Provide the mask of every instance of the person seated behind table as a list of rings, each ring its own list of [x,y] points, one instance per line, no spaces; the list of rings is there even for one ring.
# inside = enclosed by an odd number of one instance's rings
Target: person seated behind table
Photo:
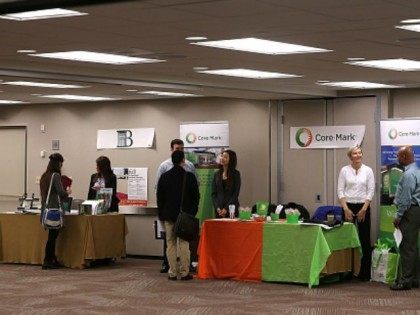
[[[235,205],[235,216],[238,216],[239,202],[238,198],[241,184],[241,179],[240,172],[236,169],[237,161],[237,157],[235,152],[231,150],[225,150],[221,155],[219,169],[214,175],[212,186],[212,199],[215,211],[215,214],[217,218],[229,217],[229,205]]]
[[[98,191],[102,188],[113,188],[112,197],[110,207],[108,210],[110,212],[118,212],[118,206],[119,200],[116,196],[117,186],[117,180],[115,175],[111,167],[111,163],[108,157],[104,156],[100,156],[100,157],[96,159],[96,165],[97,173],[91,175],[90,185],[89,186],[88,199],[96,199],[96,195]]]

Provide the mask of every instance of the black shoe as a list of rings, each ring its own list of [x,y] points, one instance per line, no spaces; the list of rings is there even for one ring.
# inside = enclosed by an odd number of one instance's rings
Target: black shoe
[[[192,280],[194,277],[190,274],[187,275],[182,277],[181,276],[181,280]]]
[[[162,266],[161,270],[160,268],[160,273],[167,273],[169,270],[169,266],[163,265]]]
[[[393,290],[397,291],[406,290],[411,290],[411,285],[407,283],[398,282],[391,285],[390,289]]]
[[[61,267],[55,265],[51,263],[45,264],[45,262],[42,266],[43,271],[44,270],[51,269],[57,269]]]
[[[168,280],[175,281],[177,280],[177,276],[168,276]]]
[[[419,280],[415,279],[417,280],[413,280],[412,283],[412,288],[419,288]]]

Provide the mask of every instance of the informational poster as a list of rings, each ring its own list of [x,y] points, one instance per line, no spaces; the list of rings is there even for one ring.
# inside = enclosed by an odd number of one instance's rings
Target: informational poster
[[[119,183],[122,182],[126,182],[126,193],[120,193],[119,197],[120,201],[119,205],[147,206],[148,199],[147,184],[147,178],[148,168],[129,168],[117,167],[113,169],[118,179]]]
[[[153,146],[155,130],[154,128],[139,128],[135,129],[125,128],[120,129],[104,130],[97,130],[97,149],[119,149],[142,148],[150,148]]]
[[[379,238],[387,238],[393,240],[393,234],[395,229],[393,223],[397,210],[394,201],[395,194],[398,183],[404,171],[403,167],[399,165],[397,154],[400,148],[407,145],[412,146],[417,164],[420,166],[420,120],[389,120],[380,122],[381,140],[381,190],[379,236]]]
[[[206,219],[215,217],[214,209],[211,196],[212,190],[212,184],[215,172],[219,169],[219,159],[221,152],[229,147],[229,126],[228,122],[201,122],[199,123],[186,123],[180,125],[180,139],[184,140],[185,146],[186,158],[194,164],[197,172],[199,182],[200,200],[197,216],[201,223]],[[194,136],[191,135],[193,132]]]
[[[340,148],[347,148],[361,144],[363,140],[365,131],[365,125],[355,125],[351,126],[326,126],[294,127],[290,127],[290,149],[317,149]]]

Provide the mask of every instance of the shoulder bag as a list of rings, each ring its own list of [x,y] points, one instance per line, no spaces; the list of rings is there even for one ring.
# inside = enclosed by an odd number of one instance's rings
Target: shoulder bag
[[[58,201],[59,207],[57,208],[50,208],[49,206],[49,202],[52,185],[53,179],[53,178],[55,174],[54,172],[51,177],[46,203],[42,218],[42,224],[45,229],[59,229],[64,226],[63,225],[63,211],[61,208],[61,204],[59,196],[58,197]]]
[[[189,242],[193,240],[197,236],[199,232],[199,220],[195,216],[183,211],[182,209],[183,207],[184,194],[186,177],[186,172],[183,179],[182,194],[181,201],[180,212],[174,225],[174,234],[178,237],[184,240]]]

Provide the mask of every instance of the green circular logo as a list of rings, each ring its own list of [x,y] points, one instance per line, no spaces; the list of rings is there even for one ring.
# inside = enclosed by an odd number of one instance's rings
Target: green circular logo
[[[388,137],[393,140],[395,140],[396,139],[398,135],[398,131],[394,128],[390,129],[388,133]]]
[[[197,138],[195,134],[191,132],[186,135],[186,140],[189,144],[193,144],[195,142]]]
[[[310,145],[313,139],[313,136],[311,131],[307,128],[302,128],[298,129],[295,136],[295,140],[297,144],[301,147],[306,147]]]

